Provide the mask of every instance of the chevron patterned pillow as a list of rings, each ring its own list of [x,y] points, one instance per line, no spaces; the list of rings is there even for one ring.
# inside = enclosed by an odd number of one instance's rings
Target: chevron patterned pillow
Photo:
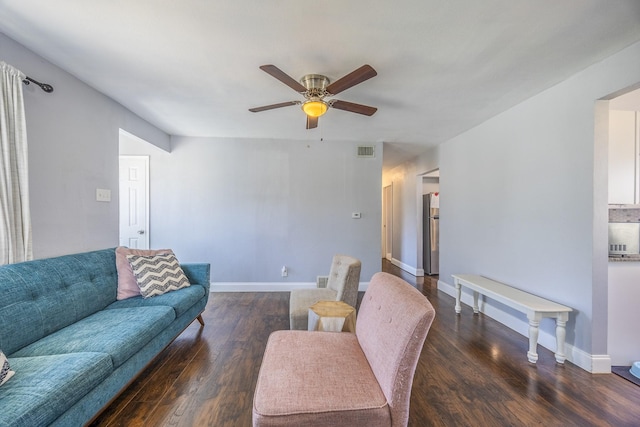
[[[141,295],[145,298],[161,295],[167,292],[173,291],[190,286],[190,284],[179,264],[174,253],[149,256],[127,255],[127,259],[131,265],[133,273],[140,288]]]
[[[15,373],[15,372],[11,370],[8,361],[6,357],[2,351],[0,351],[0,385],[2,385],[12,377]]]

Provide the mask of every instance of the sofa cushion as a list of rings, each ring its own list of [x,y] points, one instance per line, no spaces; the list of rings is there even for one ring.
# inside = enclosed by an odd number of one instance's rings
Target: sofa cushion
[[[7,425],[25,427],[49,425],[81,398],[104,380],[113,370],[109,355],[100,353],[74,353],[46,356],[18,358],[11,358],[11,363],[17,372],[13,379],[0,388],[0,400],[2,408],[0,412],[0,425]]]
[[[126,308],[100,311],[15,352],[12,357],[38,356],[79,352],[99,352],[108,354],[112,357],[113,367],[117,368],[167,327],[175,318],[174,310],[170,307],[162,306]]]
[[[190,308],[205,296],[205,288],[200,285],[191,285],[191,286],[172,292],[167,293],[151,298],[143,298],[141,295],[123,300],[116,301],[105,308],[108,309],[114,309],[134,307],[155,306],[167,306],[172,307],[175,311],[176,318],[181,316]]]
[[[127,255],[127,257],[139,287],[141,295],[145,298],[161,295],[165,293],[187,287],[191,285],[179,264],[174,254],[162,254],[151,256]]]
[[[300,426],[305,425],[345,425],[388,426],[392,423],[386,399],[359,345],[355,334],[347,333],[295,331],[276,331],[269,337],[256,386],[253,407],[254,425]]]
[[[0,386],[9,380],[15,373],[10,367],[9,363],[4,353],[0,350]]]
[[[127,258],[127,255],[136,255],[149,256],[163,254],[173,253],[171,249],[146,250],[138,249],[132,249],[120,246],[116,248],[115,253],[116,265],[118,277],[117,294],[117,300],[122,300],[140,295],[140,290],[130,264]]]
[[[102,309],[116,300],[116,285],[117,281],[114,250],[110,249],[0,266],[0,282],[2,289],[0,304],[0,347],[9,356],[17,350]]]

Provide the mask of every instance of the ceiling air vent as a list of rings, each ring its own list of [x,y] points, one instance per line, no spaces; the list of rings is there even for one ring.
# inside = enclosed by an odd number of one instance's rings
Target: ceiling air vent
[[[357,149],[357,157],[366,158],[375,158],[375,147],[373,146],[358,146]]]

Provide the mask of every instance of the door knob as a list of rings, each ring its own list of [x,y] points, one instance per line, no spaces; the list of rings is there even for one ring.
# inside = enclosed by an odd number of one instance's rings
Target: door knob
[[[146,232],[144,230],[140,230],[136,233],[142,235]]]

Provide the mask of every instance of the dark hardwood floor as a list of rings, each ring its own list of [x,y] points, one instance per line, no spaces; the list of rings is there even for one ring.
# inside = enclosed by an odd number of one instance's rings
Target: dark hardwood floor
[[[474,316],[470,308],[463,305],[463,315],[455,316],[453,298],[437,290],[435,278],[415,278],[383,260],[383,269],[403,278],[422,291],[433,304],[437,313],[420,358],[413,384],[409,426],[640,426],[640,388],[615,374],[592,375],[568,362],[564,365],[556,364],[553,353],[538,346],[539,360],[535,366],[527,362],[528,339],[483,315]],[[269,334],[275,330],[288,328],[288,292],[268,293],[213,293],[203,316],[206,324],[202,330],[195,321],[99,416],[92,426],[251,426],[252,397],[265,343]]]

